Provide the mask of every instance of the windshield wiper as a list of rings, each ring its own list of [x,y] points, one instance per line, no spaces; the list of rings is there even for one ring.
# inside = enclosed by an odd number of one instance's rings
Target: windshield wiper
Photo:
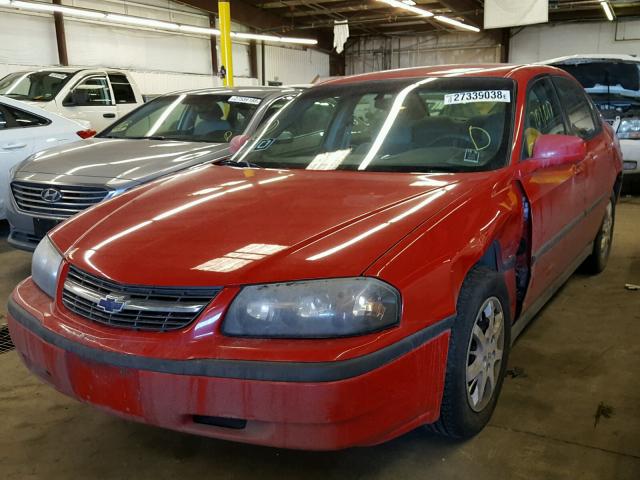
[[[225,166],[237,167],[246,168],[262,168],[261,166],[250,162],[244,161],[236,161],[229,159],[221,159],[223,160],[214,161],[213,163],[214,165]]]

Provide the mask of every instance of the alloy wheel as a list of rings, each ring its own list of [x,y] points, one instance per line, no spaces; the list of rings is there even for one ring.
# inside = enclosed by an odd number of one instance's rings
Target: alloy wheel
[[[610,250],[613,230],[613,210],[612,203],[613,202],[609,201],[606,209],[601,231],[600,246],[600,256],[602,260],[606,259],[608,255]]]
[[[502,305],[499,299],[495,297],[490,297],[483,303],[476,316],[467,352],[466,385],[468,402],[473,411],[480,412],[488,405],[494,394],[501,370],[504,347],[504,314]]]

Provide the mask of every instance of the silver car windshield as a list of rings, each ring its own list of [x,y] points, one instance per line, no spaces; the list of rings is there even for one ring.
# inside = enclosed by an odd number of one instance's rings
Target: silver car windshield
[[[228,143],[233,136],[243,133],[262,100],[258,98],[233,95],[207,94],[182,94],[164,96],[149,102],[114,124],[98,136],[105,138],[140,139],[158,139],[188,141],[197,141],[217,143]]]

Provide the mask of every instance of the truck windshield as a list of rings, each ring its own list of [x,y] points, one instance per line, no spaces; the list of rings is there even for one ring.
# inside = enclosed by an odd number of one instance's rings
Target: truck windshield
[[[98,137],[132,139],[143,139],[147,138],[173,140],[228,143],[233,136],[243,133],[262,100],[258,98],[234,95],[206,94],[183,94],[181,95],[169,95],[158,98],[144,105],[114,124],[98,136]]]
[[[450,171],[455,172],[478,171],[497,169],[507,164],[512,125],[512,113],[515,100],[513,80],[501,78],[416,78],[321,86],[310,89],[272,117],[251,141],[232,159],[261,167],[319,170],[356,170],[398,172]]]
[[[53,100],[68,81],[74,76],[75,72],[49,71],[38,71],[36,72],[18,72],[10,74],[0,80],[0,95],[4,95],[19,100],[45,102]]]

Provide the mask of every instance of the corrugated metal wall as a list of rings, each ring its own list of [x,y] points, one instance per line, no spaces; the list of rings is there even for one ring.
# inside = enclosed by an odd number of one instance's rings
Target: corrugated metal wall
[[[266,81],[278,81],[284,84],[306,84],[311,83],[317,76],[324,77],[329,76],[329,55],[312,49],[293,48],[270,46],[265,46],[265,53],[266,60],[265,69],[265,73]],[[258,65],[261,66],[261,49],[258,47]]]
[[[525,28],[516,32],[511,39],[510,61],[516,63],[522,63],[539,61],[567,55],[584,54],[625,54],[640,55],[640,20],[623,20],[616,22],[609,21],[584,23],[536,25]]]
[[[346,51],[346,73],[349,75],[389,69],[431,65],[438,65],[456,63],[494,63],[500,61],[500,46],[490,35],[478,34],[458,33],[454,34],[437,34],[394,37],[360,37],[354,42],[349,44]]]
[[[81,67],[96,66],[123,68],[131,71],[144,94],[159,94],[180,89],[219,86],[221,82],[211,69],[210,37],[199,35],[180,35],[148,29],[139,29],[108,25],[67,17],[65,23],[70,64]],[[58,61],[52,14],[18,12],[0,7],[0,78],[10,72],[56,65]],[[285,83],[310,83],[315,76],[329,76],[329,55],[312,49],[266,46],[266,79]],[[199,10],[168,0],[65,0],[64,3],[83,8],[89,8],[202,26],[209,26],[208,16]],[[235,81],[236,85],[257,85],[260,79],[250,77],[249,43],[234,41],[233,48]],[[232,22],[233,31],[249,31],[246,27]],[[27,44],[34,48],[21,49],[14,46]],[[257,69],[261,70],[260,58]]]

